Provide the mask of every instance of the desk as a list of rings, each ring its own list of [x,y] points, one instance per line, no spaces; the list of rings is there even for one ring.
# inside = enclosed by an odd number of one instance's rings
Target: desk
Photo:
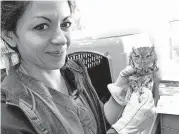
[[[179,134],[179,115],[165,114],[159,114],[160,118],[161,132],[161,134]]]
[[[160,121],[161,130],[161,134],[179,134],[179,103],[178,105],[179,101],[179,96],[160,96],[160,98],[158,102],[156,111],[158,114]]]

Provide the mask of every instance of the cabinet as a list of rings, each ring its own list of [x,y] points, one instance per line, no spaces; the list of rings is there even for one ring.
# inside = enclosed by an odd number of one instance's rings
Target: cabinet
[[[159,92],[160,98],[157,104],[157,110],[156,108],[159,118],[160,118],[160,122],[161,134],[179,134],[179,105],[178,107],[179,99],[179,81],[161,81],[160,85],[159,86]]]
[[[179,134],[179,115],[165,114],[161,114],[159,115],[160,117],[161,133],[162,134]]]

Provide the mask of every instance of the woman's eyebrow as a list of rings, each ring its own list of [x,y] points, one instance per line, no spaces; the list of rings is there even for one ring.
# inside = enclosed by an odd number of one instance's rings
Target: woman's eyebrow
[[[63,21],[65,21],[70,18],[73,18],[70,16],[68,16],[64,18]]]
[[[50,22],[52,21],[48,18],[43,16],[37,16],[33,18],[41,18],[49,21]]]

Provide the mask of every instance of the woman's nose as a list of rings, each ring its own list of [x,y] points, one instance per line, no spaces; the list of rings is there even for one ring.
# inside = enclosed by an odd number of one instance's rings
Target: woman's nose
[[[59,45],[63,45],[67,44],[67,38],[66,38],[64,33],[59,27],[53,35],[51,39],[51,43],[54,44]]]

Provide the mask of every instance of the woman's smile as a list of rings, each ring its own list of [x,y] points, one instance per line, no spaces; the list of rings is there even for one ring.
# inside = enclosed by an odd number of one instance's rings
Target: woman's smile
[[[41,1],[34,1],[36,2],[32,2],[31,6],[28,6],[28,11],[26,11],[18,22],[17,25],[17,29],[16,31],[18,38],[14,35],[14,41],[16,41],[17,46],[21,56],[26,63],[32,64],[44,69],[49,70],[59,69],[63,67],[65,63],[66,59],[67,49],[70,44],[70,27],[72,22],[71,21],[71,15],[69,6],[67,2],[60,2],[60,3],[55,1],[51,2],[52,1],[39,2]]]
[[[60,57],[64,55],[65,50],[58,50],[54,51],[46,52],[46,53],[55,57]]]

